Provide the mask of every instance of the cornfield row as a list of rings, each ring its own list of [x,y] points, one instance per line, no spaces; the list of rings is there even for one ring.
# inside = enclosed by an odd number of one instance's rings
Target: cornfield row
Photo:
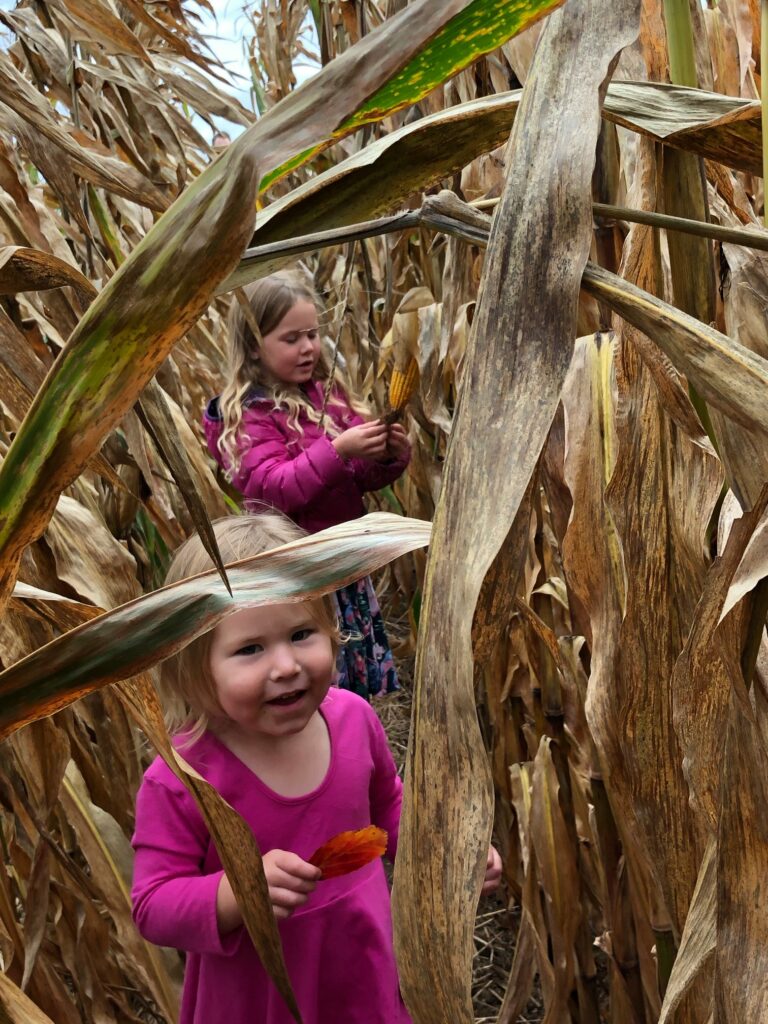
[[[328,307],[327,332],[352,386],[382,412],[390,375],[417,360],[419,385],[406,413],[414,455],[407,473],[375,506],[434,524],[429,557],[424,528],[381,516],[365,541],[348,528],[305,550],[308,590],[331,587],[319,558],[330,552],[342,577],[382,567],[389,610],[411,624],[399,654],[416,654],[414,713],[393,907],[403,992],[416,1024],[470,1021],[473,900],[492,823],[505,860],[505,897],[522,912],[499,1024],[514,1024],[538,984],[548,1024],[740,1024],[768,1020],[768,835],[768,664],[765,644],[768,477],[768,257],[762,177],[760,11],[758,0],[669,0],[450,2],[263,0],[249,9],[251,81],[261,117],[239,105],[200,34],[197,3],[23,1],[0,15],[10,44],[0,55],[0,549],[6,612],[0,622],[0,796],[4,871],[0,873],[0,998],[8,1020],[68,1024],[175,1020],[181,960],[142,941],[130,920],[132,804],[151,745],[172,759],[150,677],[155,663],[204,627],[199,621],[149,643],[152,620],[200,600],[201,590],[154,596],[132,620],[119,607],[159,587],[170,550],[232,507],[204,452],[198,424],[205,399],[221,390],[224,316],[237,286],[298,258]],[[194,788],[239,884],[250,933],[286,999],[291,995],[261,883],[259,855],[211,791]],[[215,162],[207,139],[221,117],[247,129]],[[267,565],[263,577],[229,576],[236,600],[277,587]],[[221,614],[226,592],[214,571],[205,583],[205,625]],[[309,56],[324,71],[297,91],[294,65]]]

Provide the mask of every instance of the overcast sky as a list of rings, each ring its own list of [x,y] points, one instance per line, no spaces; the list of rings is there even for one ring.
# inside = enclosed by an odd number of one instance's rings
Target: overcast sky
[[[215,0],[212,4],[216,11],[215,18],[207,12],[203,6],[196,6],[192,9],[202,17],[202,29],[213,52],[231,74],[231,84],[228,90],[237,96],[241,103],[249,109],[253,109],[250,93],[250,73],[246,58],[244,33],[250,34],[251,28],[249,19],[243,14],[244,0]],[[241,126],[231,125],[222,119],[216,119],[219,126],[227,129],[233,137],[242,130]]]

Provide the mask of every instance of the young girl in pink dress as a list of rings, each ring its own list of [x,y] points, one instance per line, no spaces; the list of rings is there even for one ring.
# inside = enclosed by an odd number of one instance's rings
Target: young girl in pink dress
[[[410,1019],[400,997],[393,948],[388,885],[380,858],[345,876],[319,881],[319,870],[307,862],[313,851],[339,832],[376,824],[388,833],[387,857],[396,853],[402,788],[381,724],[369,704],[353,693],[332,687],[339,634],[332,601],[324,599],[238,610],[162,666],[164,692],[171,697],[169,719],[182,755],[247,821],[261,850],[273,909],[279,925],[288,971],[305,1024],[408,1024]],[[134,919],[145,939],[187,951],[180,1024],[292,1024],[292,1016],[259,962],[214,845],[193,799],[159,757],[147,771],[137,797],[133,891]],[[278,515],[232,517],[213,524],[224,561],[240,560],[298,538],[302,532]],[[170,583],[213,567],[196,536],[179,549],[167,578]],[[502,870],[497,852],[490,848],[484,892],[496,887]]]
[[[365,513],[363,495],[395,481],[409,462],[410,450],[403,426],[368,420],[362,405],[344,390],[337,376],[325,401],[329,370],[321,345],[317,295],[296,276],[280,272],[245,286],[246,304],[234,303],[229,321],[227,383],[222,395],[209,401],[203,420],[209,449],[231,483],[247,499],[256,499],[280,510],[310,533],[358,517]],[[396,673],[379,606],[369,577],[340,589],[336,596],[343,625],[352,638],[339,659],[339,685],[367,697],[398,688]]]

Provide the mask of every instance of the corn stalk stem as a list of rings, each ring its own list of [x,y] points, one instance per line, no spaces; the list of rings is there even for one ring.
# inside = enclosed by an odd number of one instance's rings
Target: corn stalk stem
[[[669,980],[677,953],[677,947],[671,929],[659,929],[654,927],[654,932],[656,943],[657,975],[660,996],[663,1001],[668,985]]]
[[[759,229],[751,228],[732,228],[690,218],[684,218],[652,211],[640,210],[596,202],[592,206],[596,217],[636,223],[697,236],[721,242],[734,244],[763,251],[768,251],[768,234]],[[478,209],[489,209],[497,204],[498,199],[490,199],[471,204]],[[768,0],[763,1],[768,5]]]
[[[555,636],[551,602],[538,600],[540,614],[520,601],[515,604],[524,614],[535,635],[540,654],[538,669],[541,687],[543,730],[553,741],[551,746],[552,758],[559,784],[559,804],[566,831],[575,854],[580,873],[583,869],[581,849],[577,829],[569,758],[571,747],[565,728],[565,719],[558,665],[546,640],[546,635]],[[581,912],[574,946],[579,974],[576,991],[571,996],[573,1017],[583,1024],[599,1024],[596,971],[592,949],[592,939],[585,900],[580,877],[577,898]],[[544,558],[541,549],[543,539],[539,533],[536,540],[537,555],[544,565]]]
[[[697,88],[699,83],[696,68],[693,28],[689,0],[664,0],[664,11],[667,35],[670,77],[673,84]]]
[[[616,219],[670,230],[718,241],[739,245],[768,252],[768,235],[761,230],[731,228],[707,222],[649,211],[636,210],[605,204],[594,203],[593,208],[596,216]]]
[[[631,1005],[640,1013],[644,1003],[642,978],[638,956],[634,908],[632,904],[630,873],[603,778],[595,769],[590,772],[590,790],[595,816],[595,826],[604,872],[606,899],[605,907],[606,923],[611,935],[613,957],[629,993]]]
[[[409,229],[420,225],[460,237],[473,244],[487,245],[487,233],[480,228],[446,216],[438,218],[431,214],[426,218],[420,209],[383,218],[317,232],[250,248],[245,251],[237,272],[237,284],[242,284],[248,269],[273,259],[294,257],[318,249],[346,243],[351,241]],[[596,216],[676,231],[768,252],[768,232],[752,228],[738,229],[687,218],[599,203],[593,203],[593,210]],[[472,204],[474,209],[491,209],[499,201],[494,199]],[[231,290],[236,285],[232,279],[224,284],[221,291]]]

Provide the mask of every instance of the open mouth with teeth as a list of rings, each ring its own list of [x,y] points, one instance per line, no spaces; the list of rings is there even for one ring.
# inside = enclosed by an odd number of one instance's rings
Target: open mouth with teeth
[[[295,690],[272,699],[266,702],[267,704],[280,707],[293,705],[299,702],[305,695],[307,691],[301,690]]]

